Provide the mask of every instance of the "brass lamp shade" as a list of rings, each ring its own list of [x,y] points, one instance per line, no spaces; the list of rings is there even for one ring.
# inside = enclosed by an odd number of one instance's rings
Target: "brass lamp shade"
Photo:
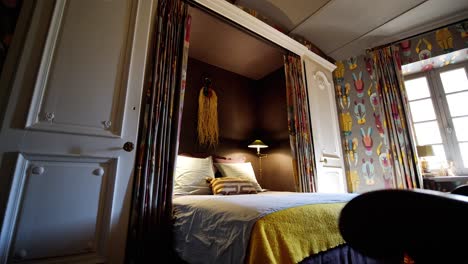
[[[267,148],[268,146],[260,140],[256,139],[258,140],[253,141],[252,143],[247,146],[250,148]]]
[[[434,156],[434,153],[432,145],[425,145],[421,146],[417,146],[417,152],[419,157],[423,157]]]

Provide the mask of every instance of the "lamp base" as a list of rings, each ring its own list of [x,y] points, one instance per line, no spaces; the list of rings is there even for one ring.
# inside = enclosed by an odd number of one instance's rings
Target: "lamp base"
[[[267,156],[267,154],[257,153],[257,155],[259,159],[259,178],[260,182],[262,178],[262,158],[268,157]]]
[[[422,173],[426,174],[430,173],[428,162],[424,159],[422,159],[420,165],[421,163],[421,169]]]

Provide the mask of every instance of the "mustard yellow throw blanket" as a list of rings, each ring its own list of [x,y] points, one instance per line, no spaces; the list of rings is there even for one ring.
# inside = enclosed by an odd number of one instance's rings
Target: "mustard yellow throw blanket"
[[[338,218],[341,210],[346,203],[313,204],[295,207],[275,212],[265,216],[257,221],[252,230],[246,263],[268,263],[275,264],[297,263],[309,256],[333,248],[345,242],[341,236],[338,227]]]

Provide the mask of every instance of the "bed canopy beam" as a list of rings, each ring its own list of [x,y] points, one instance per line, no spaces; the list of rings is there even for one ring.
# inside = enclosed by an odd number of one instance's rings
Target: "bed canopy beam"
[[[221,0],[190,0],[189,2],[199,6],[225,18],[243,28],[244,30],[249,31],[260,37],[269,41],[282,48],[294,53],[302,58],[306,57],[322,66],[329,71],[333,71],[336,67],[334,64],[321,57],[294,39],[272,27],[264,22],[249,14],[227,1]]]

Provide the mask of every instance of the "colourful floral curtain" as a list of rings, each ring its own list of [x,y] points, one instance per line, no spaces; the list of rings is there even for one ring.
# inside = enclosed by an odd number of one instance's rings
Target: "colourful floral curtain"
[[[415,145],[412,139],[413,132],[412,127],[409,122],[409,109],[403,78],[401,71],[401,64],[398,47],[394,46],[390,46],[376,50],[372,53],[377,84],[377,90],[385,119],[384,126],[388,136],[388,144],[390,148],[390,158],[393,165],[393,185],[397,188],[422,188],[422,179],[418,171],[417,160]]]
[[[293,165],[295,178],[298,191],[305,192],[315,192],[316,188],[315,169],[316,169],[314,155],[310,122],[309,107],[307,92],[303,76],[303,69],[301,60],[298,56],[292,55],[284,55],[286,83],[288,118],[288,124],[293,160]]]
[[[155,22],[151,60],[149,64],[148,83],[143,100],[135,167],[132,206],[127,245],[126,263],[146,263],[148,260],[167,255],[172,249],[171,237],[172,200],[174,164],[177,154],[180,125],[184,95],[189,41],[190,23],[191,19],[187,12],[187,4],[180,0],[159,0]]]

